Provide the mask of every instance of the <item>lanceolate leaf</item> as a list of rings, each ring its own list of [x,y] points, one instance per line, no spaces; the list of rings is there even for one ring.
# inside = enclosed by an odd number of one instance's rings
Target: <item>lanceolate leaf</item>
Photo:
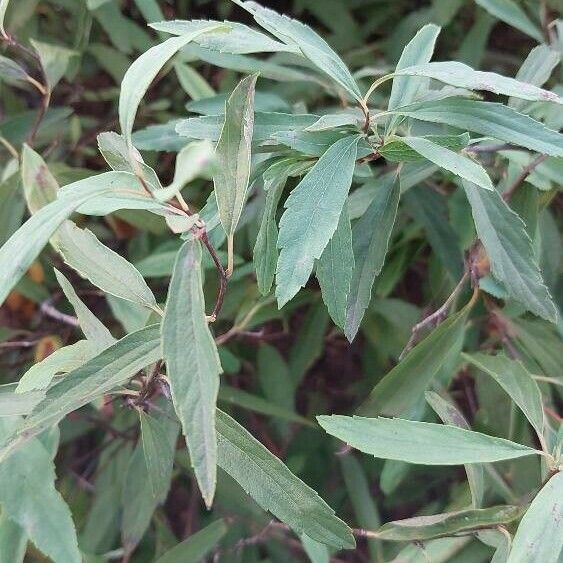
[[[6,11],[8,7],[9,0],[0,0],[0,30],[2,34],[2,35],[6,35],[5,26],[4,28],[4,23]]]
[[[75,210],[92,197],[108,191],[107,186],[93,185],[86,183],[76,189],[66,199],[57,199],[39,210],[17,231],[11,237],[0,249],[0,304],[3,303],[9,293],[19,280],[63,221]]]
[[[554,102],[559,104],[563,104],[563,98],[552,92],[540,88],[532,84],[526,83],[491,72],[476,71],[469,66],[459,62],[448,61],[446,62],[432,62],[403,69],[397,71],[395,75],[423,76],[435,79],[457,87],[473,90],[483,90],[503,95],[515,97],[532,101]]]
[[[47,80],[48,91],[52,91],[67,71],[69,64],[74,57],[78,56],[78,52],[56,45],[49,44],[31,39],[31,44],[37,53],[43,70]]]
[[[513,0],[476,0],[477,4],[489,12],[489,13],[540,42],[543,42],[542,32],[529,18],[523,9]]]
[[[320,425],[329,433],[362,452],[381,458],[398,460],[416,464],[433,465],[459,465],[469,463],[477,463],[492,462],[521,457],[540,453],[532,448],[503,439],[452,426],[400,419],[351,417],[333,415],[317,417]]]
[[[195,38],[209,31],[229,28],[223,24],[211,24],[185,35],[173,37],[143,53],[129,68],[122,82],[119,103],[119,116],[121,129],[128,145],[131,145],[131,136],[135,117],[140,102],[151,83],[158,73],[173,55]]]
[[[235,0],[234,1],[253,15],[257,23],[283,42],[291,46],[296,45],[305,57],[331,78],[357,100],[362,98],[358,87],[348,68],[338,55],[334,52],[327,42],[308,26],[298,21],[277,13],[269,8],[265,8],[254,2]]]
[[[392,137],[377,149],[380,154],[387,160],[400,162],[419,161],[425,159],[421,154],[409,147],[402,137]],[[466,147],[470,140],[468,132],[460,135],[429,135],[422,138],[440,146],[445,147],[457,152]]]
[[[78,548],[76,533],[69,508],[55,488],[56,475],[53,460],[58,440],[56,435],[55,443],[47,448],[43,440],[36,438],[31,440],[9,458],[0,464],[0,503],[4,512],[23,529],[29,538],[41,552],[54,561],[69,563],[79,563],[83,560]],[[11,435],[17,425],[17,419],[0,418],[0,440],[3,441]],[[53,440],[49,435],[48,442]],[[3,552],[2,557],[8,554]]]
[[[81,329],[85,336],[92,344],[100,352],[113,344],[115,339],[107,328],[92,312],[79,297],[70,283],[64,275],[56,269],[53,270],[63,292],[75,311]]]
[[[243,79],[237,86],[226,103],[225,119],[222,131],[216,149],[217,171],[214,177],[215,193],[222,225],[228,237],[231,241],[242,212],[243,207],[246,200],[250,177],[251,155],[251,145],[253,132],[254,114],[254,94],[257,75],[253,75]]]
[[[278,254],[277,248],[278,232],[276,221],[276,211],[284,188],[289,176],[305,170],[309,165],[301,161],[296,162],[292,157],[276,162],[265,171],[263,175],[266,198],[263,214],[253,253],[253,259],[256,271],[258,289],[264,296],[269,293],[274,279]]]
[[[408,413],[415,405],[446,360],[448,353],[462,336],[467,318],[472,306],[471,301],[464,309],[453,315],[432,331],[432,333],[410,351],[374,388],[358,412],[363,415],[372,415],[381,414],[391,416],[397,416]]]
[[[418,541],[454,535],[473,530],[484,528],[495,527],[507,524],[517,519],[525,512],[525,508],[520,506],[496,506],[491,508],[467,510],[427,516],[420,516],[386,523],[375,532],[381,540],[400,541]]]
[[[346,524],[336,517],[333,510],[311,489],[297,477],[276,457],[271,453],[246,430],[226,414],[217,410],[218,465],[239,483],[262,508],[270,512],[290,527],[298,534],[304,533],[318,542],[338,548],[355,548],[355,543],[351,531]]]
[[[223,519],[219,519],[210,524],[198,532],[192,535],[162,555],[157,561],[157,563],[181,563],[191,561],[202,561],[227,533],[228,529]]]
[[[396,71],[415,65],[429,62],[432,57],[434,51],[435,43],[440,32],[440,28],[433,24],[428,24],[421,28],[418,32],[405,47],[397,64]],[[421,84],[421,80],[414,78],[398,76],[394,78],[388,105],[388,110],[393,110],[399,107],[408,105],[414,101]],[[393,116],[387,125],[386,134],[392,131],[398,120],[398,116]]]
[[[471,206],[477,233],[490,259],[493,274],[506,288],[510,295],[532,312],[555,323],[557,312],[548,290],[543,281],[533,250],[531,241],[526,232],[524,223],[516,213],[510,209],[497,191],[482,191],[470,182],[463,182],[464,189]]]
[[[420,120],[450,125],[466,131],[471,131],[532,150],[552,156],[563,156],[563,135],[546,127],[545,125],[502,104],[478,101],[462,98],[448,98],[450,99],[418,103],[395,110],[398,114],[408,116]]]
[[[520,523],[512,545],[508,563],[556,563],[560,561],[563,548],[563,496],[563,472],[559,471],[551,478],[535,498]]]
[[[351,184],[356,158],[359,136],[351,136],[337,142],[329,148],[292,192],[285,203],[286,210],[281,218],[278,246],[281,250],[277,265],[276,294],[280,308],[291,299],[307,281],[312,271],[315,259],[319,258],[337,228],[339,218]]]
[[[153,325],[126,336],[82,366],[66,375],[59,383],[48,390],[43,400],[37,404],[32,412],[0,450],[0,460],[4,460],[20,445],[47,428],[55,424],[71,412],[78,409],[127,381],[140,370],[160,359],[161,351],[159,325]]]
[[[449,171],[487,190],[493,190],[494,188],[491,180],[484,168],[469,158],[421,137],[405,137],[401,140],[411,148],[430,161],[444,169]]]
[[[470,426],[462,414],[455,405],[433,392],[428,392],[425,394],[426,400],[442,421],[443,423],[452,425],[463,429],[470,430]],[[484,493],[484,474],[482,466],[478,464],[466,464],[465,467],[471,492],[473,508],[478,508],[482,505]]]
[[[106,292],[131,302],[140,304],[152,310],[159,311],[154,295],[136,268],[124,258],[106,246],[88,229],[81,229],[69,220],[61,228],[57,237],[58,248],[66,263],[94,285]]]
[[[27,549],[28,538],[23,528],[10,519],[4,511],[0,515],[0,548],[6,560],[15,563],[23,563]]]
[[[343,329],[346,319],[346,308],[354,267],[354,256],[352,246],[352,234],[350,220],[346,204],[341,213],[336,230],[322,254],[316,269],[316,276],[320,284],[323,300],[327,307],[330,315],[335,323]]]
[[[540,437],[544,434],[544,415],[542,399],[540,390],[536,382],[520,361],[513,360],[503,355],[494,356],[480,353],[473,354],[463,354],[463,358],[479,369],[490,375],[509,395],[522,411]]]
[[[374,198],[366,211],[355,225],[353,231],[353,248],[355,264],[346,309],[345,334],[350,342],[354,339],[358,331],[365,312],[371,299],[371,292],[376,277],[383,266],[397,211],[400,195],[400,188],[397,176],[390,176],[377,187]]]
[[[181,423],[198,483],[206,504],[211,507],[215,491],[217,456],[217,443],[215,435],[215,424],[216,402],[219,385],[219,375],[222,370],[214,340],[209,330],[205,313],[201,267],[201,246],[198,240],[187,241],[179,251],[174,268],[162,328],[163,350],[174,406]]]

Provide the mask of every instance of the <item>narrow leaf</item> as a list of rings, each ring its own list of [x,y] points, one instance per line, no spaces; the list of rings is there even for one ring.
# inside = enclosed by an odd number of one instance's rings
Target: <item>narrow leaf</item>
[[[47,85],[51,93],[66,72],[73,58],[77,57],[79,53],[61,46],[49,44],[32,39],[31,43],[38,55],[44,73],[47,80]]]
[[[291,299],[307,281],[312,271],[315,259],[319,258],[334,233],[351,184],[355,165],[359,136],[351,136],[337,142],[329,148],[292,192],[285,203],[286,210],[281,218],[278,246],[281,250],[277,266],[277,280],[276,294],[280,308]]]
[[[248,494],[265,510],[270,512],[300,535],[304,533],[318,542],[339,548],[355,548],[355,543],[351,531],[346,524],[336,517],[333,510],[310,488],[297,477],[276,457],[270,452],[247,431],[228,415],[218,410],[217,417],[218,465],[239,483]]]
[[[46,164],[41,156],[26,144],[24,144],[22,152],[22,162],[21,167],[22,183],[27,204],[29,211],[33,214],[43,207],[52,202],[57,198],[58,183],[49,170]]]
[[[523,9],[513,0],[476,0],[476,3],[492,15],[542,43],[543,39],[541,30],[531,21]]]
[[[532,448],[509,441],[453,426],[399,419],[351,417],[339,415],[317,417],[320,425],[330,434],[361,451],[379,458],[397,460],[415,464],[434,465],[459,465],[469,463],[477,463],[492,462],[521,457],[540,453]]]
[[[219,385],[219,375],[222,370],[215,343],[208,326],[205,314],[201,267],[201,244],[196,240],[185,242],[178,254],[169,288],[169,293],[162,328],[163,350],[174,406],[181,423],[198,483],[206,504],[211,507],[215,491],[217,456],[217,443],[215,435],[215,424],[216,402]]]

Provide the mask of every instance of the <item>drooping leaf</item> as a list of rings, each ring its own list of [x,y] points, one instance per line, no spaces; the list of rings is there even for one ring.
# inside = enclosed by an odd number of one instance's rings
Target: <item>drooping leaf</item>
[[[314,540],[304,533],[301,537],[301,542],[304,550],[311,563],[330,563],[330,554],[327,546],[321,543]]]
[[[387,160],[401,162],[419,161],[425,159],[422,155],[409,147],[402,137],[390,137],[387,141],[376,150]],[[468,132],[460,135],[429,135],[422,138],[457,152],[466,147],[470,140]]]
[[[374,198],[366,211],[354,226],[353,231],[353,249],[355,263],[346,310],[345,334],[350,342],[354,339],[358,331],[365,312],[370,302],[372,289],[375,279],[383,266],[396,216],[400,195],[400,189],[398,178],[394,176],[390,176],[377,187]]]
[[[511,522],[517,519],[525,512],[525,508],[520,506],[497,506],[483,509],[473,509],[427,516],[419,516],[386,523],[375,532],[381,540],[398,541],[419,541],[454,535],[469,531],[483,528],[500,526]]]
[[[494,190],[492,182],[485,169],[480,165],[466,156],[462,155],[422,137],[403,137],[402,141],[429,161],[450,172],[487,190]]]
[[[280,221],[280,231],[277,245],[281,249],[277,265],[276,292],[279,308],[291,299],[307,281],[312,271],[315,259],[319,258],[337,228],[338,222],[352,179],[357,152],[358,136],[350,136],[337,142],[329,148],[292,192],[284,204],[286,209]]]
[[[170,486],[176,444],[176,440],[179,429],[177,424],[176,434],[170,428],[173,421],[168,420],[166,424],[162,423],[165,417],[169,420],[169,416],[165,410],[162,417],[158,418],[139,410],[142,443],[147,472],[153,495],[157,499],[164,499]]]
[[[533,38],[539,42],[543,42],[542,32],[530,19],[522,8],[513,0],[476,0],[476,3],[492,15]]]
[[[482,242],[491,262],[492,273],[506,288],[510,295],[532,312],[548,320],[555,322],[558,314],[548,290],[543,281],[533,250],[531,241],[526,232],[524,223],[516,213],[510,209],[496,190],[490,191],[481,190],[469,182],[463,182],[464,190],[471,205],[473,217],[478,236]]]
[[[536,382],[520,361],[511,359],[503,355],[494,356],[480,353],[462,354],[463,358],[482,371],[490,375],[509,395],[522,411],[537,433],[541,437],[544,431],[544,415],[542,399],[540,390]]]
[[[317,417],[319,423],[327,432],[362,452],[381,458],[398,460],[416,464],[433,465],[455,465],[490,462],[512,459],[540,453],[532,448],[503,439],[452,426],[400,419],[352,417],[333,415]]]
[[[512,544],[508,563],[533,563],[541,561],[545,563],[556,563],[561,560],[561,555],[563,548],[563,504],[561,500],[563,496],[563,472],[560,471],[551,477],[534,499],[520,523]]]
[[[174,406],[181,423],[198,483],[206,504],[211,507],[215,491],[217,456],[217,443],[215,435],[215,424],[216,402],[219,385],[219,375],[222,370],[216,346],[207,324],[202,284],[201,263],[201,246],[199,241],[186,241],[178,253],[170,286],[162,328],[163,350]]]
[[[158,325],[153,325],[126,336],[82,366],[66,375],[58,384],[48,389],[44,397],[16,431],[0,448],[0,459],[4,460],[21,445],[47,428],[55,424],[71,412],[78,409],[127,381],[140,370],[160,359],[161,354],[160,331]]]
[[[441,28],[433,24],[427,24],[418,31],[417,33],[405,47],[397,64],[396,71],[412,66],[429,62],[432,57],[436,41]],[[388,104],[388,110],[393,110],[399,107],[408,105],[414,101],[421,85],[421,81],[414,78],[398,76],[394,78],[391,93]],[[393,116],[389,122],[386,129],[387,136],[395,127],[399,118],[398,116]]]
[[[66,263],[94,285],[106,292],[131,302],[140,304],[152,310],[159,311],[154,295],[136,268],[124,258],[105,245],[88,229],[81,229],[68,220],[60,229],[57,236],[58,248]]]
[[[445,124],[464,130],[474,132],[552,156],[563,156],[563,135],[548,128],[543,124],[504,105],[500,104],[453,97],[446,100],[433,101],[416,103],[396,110],[396,113],[424,121]]]
[[[311,489],[297,477],[276,457],[270,452],[247,431],[228,415],[218,409],[217,417],[218,465],[240,484],[243,488],[263,509],[268,511],[288,525],[298,534],[306,533],[311,538],[321,543],[339,548],[354,548],[355,544],[351,531],[346,524],[336,517],[333,510]]]
[[[54,269],[55,276],[65,295],[75,311],[82,331],[86,337],[91,343],[96,350],[101,351],[115,343],[115,339],[107,328],[92,312],[79,297],[70,283],[64,275],[56,269]]]
[[[303,55],[322,71],[330,77],[353,97],[357,100],[361,100],[361,95],[355,80],[346,65],[332,49],[327,42],[308,26],[298,21],[277,13],[269,8],[265,8],[254,2],[233,0],[239,5],[253,15],[257,23],[281,41],[291,46],[296,45]]]
[[[214,185],[221,222],[229,241],[230,249],[232,246],[232,240],[246,200],[250,177],[251,153],[251,144],[253,132],[254,116],[254,94],[257,75],[253,75],[243,79],[233,91],[226,103],[225,120],[216,149],[217,169],[214,175]]]
[[[9,458],[0,463],[0,503],[4,512],[23,529],[25,533],[39,550],[54,561],[62,561],[70,563],[80,563],[82,558],[78,548],[76,533],[69,508],[55,488],[56,475],[53,462],[58,440],[58,436],[54,443],[48,447],[39,438],[33,438]],[[3,443],[15,430],[18,423],[17,419],[0,418],[0,439]]]
[[[347,300],[349,295],[354,267],[354,256],[352,246],[352,233],[350,221],[346,205],[344,205],[339,219],[337,228],[321,256],[316,267],[316,276],[321,287],[322,297],[335,324],[343,328],[346,321]]]
[[[529,83],[523,82],[491,72],[477,71],[464,63],[452,61],[445,62],[431,62],[399,70],[395,75],[422,76],[434,79],[461,88],[472,90],[484,90],[499,94],[532,101],[553,102],[563,105],[563,99],[555,93],[545,90]]]
[[[220,29],[229,29],[223,24],[209,24],[187,34],[177,37],[173,37],[156,46],[152,47],[141,55],[129,68],[122,82],[119,103],[119,115],[121,130],[129,147],[131,144],[131,137],[134,121],[139,104],[149,86],[163,66],[183,47],[197,37],[209,31],[214,31]]]
[[[470,426],[463,415],[455,405],[434,392],[427,392],[425,395],[426,400],[442,421],[443,423],[452,425],[463,429],[470,430]],[[467,475],[472,497],[472,506],[476,509],[482,506],[484,494],[484,474],[482,466],[478,464],[465,464],[465,470]]]

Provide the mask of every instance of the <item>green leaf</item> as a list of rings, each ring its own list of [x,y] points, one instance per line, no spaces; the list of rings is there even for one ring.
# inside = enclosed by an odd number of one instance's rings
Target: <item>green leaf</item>
[[[533,251],[532,243],[526,231],[524,222],[504,201],[497,191],[486,191],[480,190],[470,182],[463,182],[464,189],[471,206],[477,233],[490,259],[493,275],[504,285],[511,296],[532,312],[555,323],[557,316],[557,311],[548,290],[543,281],[542,276]]]
[[[24,193],[29,211],[33,214],[53,201],[57,198],[58,183],[52,174],[41,156],[26,144],[24,144],[22,152],[21,174]]]
[[[433,24],[428,24],[421,28],[405,47],[397,64],[396,71],[419,64],[429,62],[432,57],[436,41],[441,29],[437,26]],[[399,107],[408,105],[414,101],[421,86],[421,81],[415,78],[403,77],[398,76],[394,78],[391,93],[388,104],[388,110],[393,110]],[[393,116],[386,127],[386,136],[397,126],[398,116]]]
[[[300,53],[299,49],[275,40],[269,36],[245,25],[237,22],[223,22],[203,20],[173,20],[151,23],[150,27],[156,30],[175,35],[185,35],[210,24],[223,25],[227,23],[230,29],[228,33],[222,32],[210,32],[195,38],[194,42],[204,48],[223,53],[240,54],[247,54],[265,52],[283,52]]]
[[[451,98],[444,100],[421,102],[396,110],[396,113],[424,121],[445,124],[464,130],[474,132],[552,156],[563,156],[563,135],[546,127],[541,123],[502,104],[478,101],[462,98]]]
[[[543,89],[531,84],[490,72],[478,71],[463,63],[452,61],[432,62],[407,68],[396,72],[395,75],[418,76],[428,77],[461,88],[472,90],[483,90],[499,94],[532,101],[553,102],[563,105],[563,98],[552,92]]]
[[[157,499],[164,499],[170,486],[176,445],[176,441],[179,428],[176,423],[176,432],[171,431],[170,427],[173,420],[164,425],[162,418],[169,417],[165,412],[160,419],[150,415],[143,411],[139,411],[143,451],[149,480],[153,495]]]
[[[278,231],[276,223],[276,211],[284,188],[289,177],[304,171],[308,164],[299,161],[295,161],[292,157],[288,157],[274,163],[264,172],[263,176],[266,199],[263,213],[253,252],[253,258],[256,274],[258,288],[262,295],[267,295],[270,291],[274,279],[278,254],[277,249]]]
[[[126,382],[140,370],[160,359],[161,349],[159,326],[153,325],[126,336],[82,366],[66,375],[58,384],[48,389],[44,397],[13,435],[5,443],[0,451],[0,460],[6,459],[20,445],[61,420],[67,415]]]
[[[287,198],[285,205],[286,210],[281,218],[278,246],[281,250],[277,266],[277,280],[276,294],[280,308],[291,299],[307,281],[312,271],[315,259],[319,258],[334,233],[351,184],[355,165],[359,136],[351,136],[337,142],[329,148]]]
[[[457,465],[501,461],[540,453],[532,448],[503,439],[452,426],[400,419],[352,417],[334,415],[317,417],[320,425],[329,433],[362,452],[384,459],[392,459],[415,464],[434,465]]]
[[[75,311],[79,322],[80,327],[86,337],[96,349],[100,352],[115,343],[115,339],[107,328],[92,312],[83,302],[76,293],[73,287],[64,275],[56,269],[54,269],[55,276],[65,295]]]
[[[0,249],[0,304],[2,304],[10,292],[32,263],[57,229],[70,214],[91,198],[110,190],[107,185],[91,184],[85,181],[81,186],[77,186],[66,198],[56,200],[39,210],[21,227],[16,231]]]
[[[426,400],[442,421],[443,423],[465,429],[470,431],[470,426],[463,415],[454,404],[433,392],[427,392],[425,395]],[[482,505],[484,494],[484,474],[482,466],[478,464],[465,464],[465,471],[466,471],[471,492],[473,508],[478,508]]]
[[[374,197],[368,208],[353,228],[353,247],[355,263],[346,310],[345,334],[350,342],[355,338],[371,298],[372,288],[376,277],[380,272],[383,266],[396,216],[400,195],[400,188],[397,176],[390,176],[377,186]]]
[[[464,331],[466,321],[473,304],[472,301],[460,311],[447,319],[411,350],[407,354],[374,388],[366,400],[361,406],[358,412],[365,415],[381,414],[391,416],[397,416],[408,413],[415,405],[446,360],[448,351],[453,348]]]
[[[490,178],[484,168],[469,158],[437,144],[427,139],[419,137],[403,137],[402,141],[412,149],[431,162],[444,169],[487,190],[495,190]]]
[[[189,537],[168,551],[159,558],[156,563],[182,563],[190,561],[202,561],[221,540],[227,533],[228,529],[223,519],[219,519]]]
[[[173,37],[156,46],[152,47],[135,60],[128,70],[122,82],[119,101],[119,117],[121,129],[129,147],[131,144],[131,136],[136,113],[141,100],[154,78],[171,57],[195,38],[209,31],[225,28],[224,24],[211,24],[179,37]]]
[[[223,128],[216,148],[217,170],[214,176],[214,185],[221,222],[232,247],[232,240],[246,200],[250,177],[251,159],[251,144],[253,132],[254,116],[254,96],[257,74],[245,78],[238,84],[227,101]]]
[[[378,153],[382,155],[387,160],[394,162],[402,162],[419,161],[425,159],[418,152],[412,149],[405,143],[403,138],[399,137],[392,137],[377,149]],[[429,135],[422,138],[444,147],[448,148],[457,152],[466,147],[470,139],[468,132],[460,135]]]
[[[3,36],[6,36],[6,33],[4,25],[5,15],[8,7],[9,1],[10,0],[0,0],[0,31]]]
[[[14,563],[23,563],[27,549],[27,545],[28,539],[22,527],[9,519],[5,512],[0,513],[0,550],[7,562]]]
[[[541,30],[532,22],[524,11],[517,3],[512,0],[475,0],[477,4],[486,10],[492,15],[542,43],[543,39]]]
[[[79,55],[78,51],[71,50],[61,46],[49,44],[32,39],[31,43],[38,55],[44,73],[47,80],[47,87],[51,93],[55,87],[65,74],[73,58]]]
[[[40,551],[53,560],[67,563],[80,563],[82,558],[78,548],[76,533],[69,508],[55,488],[55,467],[52,459],[56,452],[56,443],[47,449],[42,440],[34,438],[0,464],[0,502],[2,509],[12,521],[16,522]],[[14,431],[19,421],[14,419],[0,418],[0,441],[4,441]]]
[[[277,13],[273,10],[261,6],[255,2],[245,2],[241,0],[232,0],[253,15],[257,23],[281,41],[291,46],[297,46],[303,55],[344,89],[355,99],[359,101],[361,96],[358,86],[348,68],[342,60],[332,49],[327,42],[308,26],[298,21]]]
[[[301,542],[304,550],[311,563],[330,563],[330,554],[327,546],[312,539],[304,533],[301,537]]]
[[[467,354],[463,353],[462,357],[476,367],[491,376],[505,391],[523,412],[541,439],[544,431],[544,415],[542,399],[540,390],[536,382],[520,361],[513,360],[503,355],[494,356],[481,353]]]
[[[513,541],[508,563],[559,563],[563,548],[563,504],[561,500],[563,496],[563,472],[557,472],[547,483],[535,498],[520,523]]]
[[[318,542],[335,547],[354,549],[355,543],[351,531],[346,524],[336,517],[333,510],[310,488],[291,472],[285,465],[233,419],[218,409],[217,417],[218,465],[243,487],[246,492],[265,510],[270,512],[300,535],[304,533]]]
[[[91,342],[85,340],[81,340],[73,344],[57,349],[45,359],[38,363],[33,365],[21,378],[15,390],[16,393],[27,393],[31,391],[46,389],[57,374],[62,373],[67,373],[78,368],[91,359],[99,352],[98,348]]]
[[[57,236],[58,249],[64,259],[65,263],[78,272],[82,277],[87,279],[95,286],[110,294],[132,302],[140,304],[152,310],[159,311],[154,295],[137,269],[124,258],[106,246],[88,229],[81,229],[68,220],[60,229]]]
[[[385,523],[376,533],[377,537],[383,540],[396,541],[419,541],[448,536],[453,536],[461,533],[484,528],[491,528],[509,523],[521,517],[526,508],[519,506],[496,506],[491,508],[466,510],[433,515],[416,517]]]
[[[212,505],[216,483],[217,445],[215,434],[215,424],[216,402],[219,385],[219,375],[222,371],[215,343],[207,323],[202,285],[201,260],[201,246],[199,241],[187,241],[178,253],[170,285],[162,328],[163,350],[174,406],[181,423],[198,483],[207,507]]]
[[[347,299],[349,295],[354,267],[354,256],[352,246],[352,233],[349,215],[345,203],[339,219],[337,228],[321,256],[316,267],[316,276],[321,287],[322,297],[335,324],[343,328],[346,320]]]
[[[9,84],[13,82],[30,82],[35,84],[25,70],[17,63],[11,59],[0,55],[0,80],[6,81]]]

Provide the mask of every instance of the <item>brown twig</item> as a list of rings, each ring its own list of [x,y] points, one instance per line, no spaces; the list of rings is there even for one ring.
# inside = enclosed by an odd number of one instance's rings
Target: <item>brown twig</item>
[[[520,174],[513,183],[502,195],[503,199],[507,202],[509,202],[521,185],[525,182],[528,177],[541,163],[545,161],[549,157],[543,154],[538,156],[524,168]]]
[[[52,297],[43,302],[40,306],[40,310],[44,315],[49,317],[60,322],[76,328],[79,327],[79,322],[77,317],[63,313],[57,310],[52,304],[55,298]]]
[[[211,315],[211,322],[214,322],[219,314],[223,304],[228,281],[228,277],[226,271],[221,262],[215,249],[209,240],[206,229],[200,229],[198,234],[199,238],[206,248],[210,255],[213,261],[219,276],[219,289],[214,308]]]
[[[468,280],[469,278],[469,271],[466,271],[450,295],[443,304],[433,313],[427,316],[413,327],[409,340],[399,357],[399,361],[403,359],[406,354],[417,344],[420,333],[425,329],[437,326],[446,318],[449,312],[450,308]]]

